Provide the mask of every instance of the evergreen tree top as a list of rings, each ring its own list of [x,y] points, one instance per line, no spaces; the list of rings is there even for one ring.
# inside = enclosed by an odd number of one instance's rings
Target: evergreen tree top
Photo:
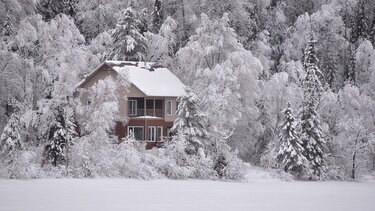
[[[294,121],[294,117],[292,113],[293,113],[293,109],[292,111],[290,103],[289,101],[287,104],[287,108],[282,112],[285,114],[286,118],[286,120],[291,122]]]
[[[305,54],[304,63],[305,68],[314,67],[317,65],[318,60],[316,56],[315,47],[316,40],[314,40],[312,34],[308,42],[308,44],[305,50]]]

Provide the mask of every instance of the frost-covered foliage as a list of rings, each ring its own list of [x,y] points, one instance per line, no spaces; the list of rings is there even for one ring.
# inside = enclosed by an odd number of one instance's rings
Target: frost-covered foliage
[[[340,105],[342,112],[338,121],[337,131],[338,136],[334,139],[339,147],[337,149],[338,153],[343,154],[343,159],[339,160],[343,169],[352,179],[356,179],[358,176],[367,171],[369,166],[371,166],[370,161],[373,157],[372,145],[374,140],[374,136],[375,126],[372,121],[373,116],[372,115],[374,108],[374,101],[363,93],[362,94],[356,86],[348,85],[338,93],[340,101]]]
[[[303,83],[303,93],[304,91],[301,118],[301,138],[304,156],[306,157],[309,162],[309,176],[313,179],[320,179],[324,177],[324,173],[326,170],[325,151],[325,144],[326,142],[323,137],[321,124],[319,115],[317,112],[317,107],[320,101],[320,100],[323,89],[317,74],[321,74],[317,66],[317,58],[316,58],[314,45],[315,41],[311,38],[305,51],[305,58],[304,65],[307,75]]]
[[[37,155],[36,149],[26,149],[24,141],[21,135],[21,124],[20,118],[17,113],[13,113],[0,137],[0,155],[1,159],[0,164],[0,178],[22,179],[35,178],[40,177],[42,171],[40,167],[39,161],[39,157]]]
[[[231,150],[224,139],[219,139],[210,135],[206,130],[207,124],[205,121],[206,117],[200,109],[200,98],[195,94],[191,88],[187,87],[185,90],[186,94],[178,98],[179,106],[176,114],[177,116],[172,131],[177,132],[177,137],[167,149],[172,151],[168,153],[176,153],[173,158],[179,166],[191,169],[188,174],[190,178],[214,178],[241,179],[244,174],[244,165]]]
[[[319,41],[315,44],[316,56],[318,57],[319,61],[318,67],[320,67],[324,76],[322,79],[322,83],[327,83],[331,88],[342,87],[346,78],[345,73],[347,66],[348,56],[346,51],[348,48],[349,43],[345,38],[345,31],[346,29],[343,21],[340,15],[340,11],[337,6],[325,5],[320,10],[310,15],[306,13],[299,16],[294,25],[288,32],[287,38],[283,44],[284,51],[285,51],[281,62],[300,61],[304,55],[305,44],[309,41],[310,34],[313,34],[315,39]]]
[[[366,40],[363,40],[363,41],[358,47],[355,53],[355,61],[357,73],[355,74],[356,79],[355,81],[360,85],[362,85],[368,83],[372,72],[375,72],[375,51],[370,41]]]
[[[180,70],[177,74],[186,84],[192,86],[202,100],[202,111],[207,112],[209,129],[216,135],[223,137],[228,137],[236,125],[237,120],[241,117],[241,99],[251,107],[251,100],[254,96],[254,92],[256,88],[256,76],[261,70],[261,66],[259,60],[252,56],[251,52],[244,49],[237,39],[233,29],[228,24],[228,16],[224,15],[219,21],[215,20],[211,20],[204,14],[202,14],[200,27],[196,30],[196,34],[191,37],[188,45],[177,52]]]
[[[130,4],[129,7],[124,10],[122,16],[119,20],[115,28],[112,33],[113,43],[113,47],[108,54],[107,58],[109,59],[127,61],[140,61],[145,59],[146,51],[146,45],[147,41],[143,34],[141,33],[140,28],[141,23],[139,19],[139,15]]]
[[[168,67],[172,65],[175,51],[177,43],[177,34],[176,36],[177,23],[174,19],[168,16],[164,22],[161,26],[157,34],[147,33],[146,35],[148,42],[148,50],[147,61],[158,62]]]
[[[82,105],[78,112],[82,116],[80,117],[81,121],[80,123],[82,134],[96,135],[101,136],[107,137],[107,133],[111,132],[111,131],[115,126],[115,121],[117,120],[118,116],[119,109],[118,100],[116,93],[117,86],[114,80],[111,76],[109,76],[103,80],[99,80],[88,92],[89,93],[88,100],[90,103],[87,105]],[[101,142],[105,142],[109,139],[100,140],[100,138],[95,141]]]
[[[303,156],[304,148],[302,148],[302,142],[298,134],[294,117],[292,113],[292,109],[290,107],[290,103],[288,103],[288,106],[283,112],[285,116],[285,122],[281,130],[279,135],[279,139],[280,145],[277,151],[277,158],[283,168],[285,172],[289,172],[299,178],[302,174],[307,161],[305,157]]]

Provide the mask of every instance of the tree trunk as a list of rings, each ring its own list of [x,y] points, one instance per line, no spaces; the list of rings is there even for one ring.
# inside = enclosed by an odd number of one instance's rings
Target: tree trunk
[[[352,176],[351,176],[353,180],[355,180],[355,176],[356,162],[356,153],[358,152],[354,151],[352,158]]]

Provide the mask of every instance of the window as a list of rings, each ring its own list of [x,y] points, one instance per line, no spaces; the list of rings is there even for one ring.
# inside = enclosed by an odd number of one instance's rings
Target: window
[[[133,116],[137,115],[137,101],[135,100],[129,100],[129,115]]]
[[[167,100],[166,103],[166,116],[172,116],[172,102],[173,104],[172,100]]]
[[[156,140],[156,136],[157,138],[156,133],[156,127],[154,126],[150,126],[152,127],[148,127],[148,141],[153,142],[157,141]]]
[[[155,116],[158,117],[163,117],[163,101],[161,100],[157,100],[159,99],[155,100]]]
[[[157,140],[158,142],[162,142],[163,140],[163,127],[159,126],[157,128]]]
[[[154,100],[152,99],[147,99],[146,102],[146,114],[144,115],[149,116],[155,116],[154,111]]]
[[[141,126],[128,126],[128,136],[134,139],[139,141],[143,141],[143,127]]]

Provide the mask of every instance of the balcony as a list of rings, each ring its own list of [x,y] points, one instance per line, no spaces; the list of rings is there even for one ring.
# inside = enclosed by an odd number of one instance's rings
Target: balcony
[[[131,117],[148,116],[158,117],[163,118],[164,116],[164,114],[163,109],[135,109],[137,110],[131,109],[129,107],[128,112],[129,116]]]

